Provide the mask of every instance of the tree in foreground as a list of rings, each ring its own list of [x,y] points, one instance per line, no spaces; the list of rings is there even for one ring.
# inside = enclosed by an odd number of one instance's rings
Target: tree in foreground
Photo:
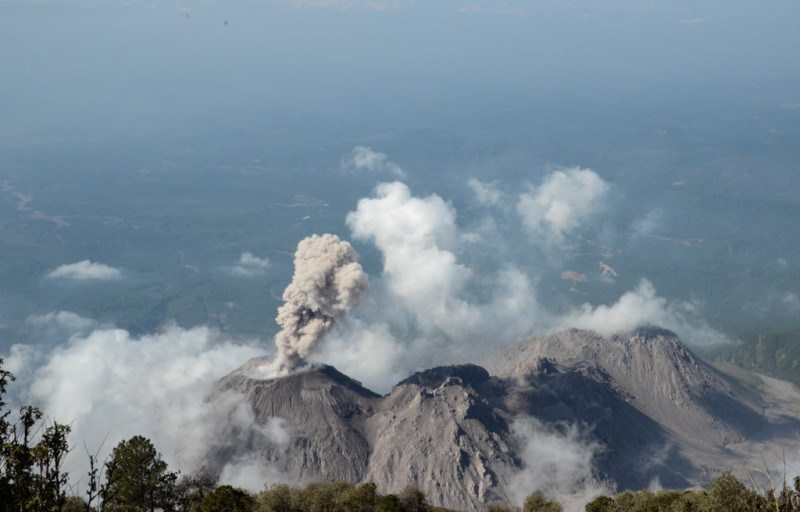
[[[664,490],[656,492],[648,489],[636,492],[626,491],[614,497],[601,496],[586,505],[585,510],[591,512],[681,512],[687,511],[700,512],[800,512],[800,476],[794,480],[794,488],[784,481],[782,489],[769,489],[763,494],[748,487],[727,471],[708,484],[705,489],[680,491],[672,491]]]
[[[241,489],[235,488],[229,485],[222,485],[212,492],[205,496],[200,506],[201,512],[252,512],[255,502],[254,498],[247,492]]]
[[[35,407],[26,405],[21,407],[17,421],[9,421],[11,411],[6,409],[4,398],[8,384],[14,380],[14,375],[2,368],[3,360],[0,356],[0,512],[25,510],[36,511],[57,511],[62,509],[66,501],[65,489],[67,482],[67,474],[62,471],[63,462],[69,450],[67,439],[70,430],[69,426],[54,422],[47,426],[40,410]]]
[[[525,499],[523,506],[523,512],[563,512],[563,506],[558,502],[552,499],[548,499],[542,491],[536,491]]]
[[[522,510],[517,506],[512,505],[507,501],[505,502],[500,502],[490,503],[486,505],[486,512],[519,512]]]
[[[426,496],[424,492],[415,486],[409,485],[402,490],[398,495],[398,497],[406,512],[428,512],[429,507],[426,500]]]
[[[103,499],[104,510],[111,512],[154,512],[158,510],[172,511],[176,501],[175,488],[177,474],[167,470],[167,465],[148,438],[135,436],[129,440],[120,442],[114,449],[110,459],[106,466],[106,482]]]
[[[206,496],[215,490],[217,482],[217,478],[205,471],[200,471],[199,473],[187,476],[185,475],[178,480],[174,488],[176,509],[181,512],[200,512],[202,503]]]

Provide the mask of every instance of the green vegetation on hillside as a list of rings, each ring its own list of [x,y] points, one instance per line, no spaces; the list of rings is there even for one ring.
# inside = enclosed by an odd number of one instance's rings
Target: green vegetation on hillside
[[[666,490],[655,492],[648,489],[637,492],[624,492],[615,497],[601,496],[586,505],[585,512],[683,512],[687,511],[706,512],[775,512],[779,511],[792,512],[800,511],[800,477],[795,478],[793,488],[785,483],[782,489],[774,490],[770,489],[763,493],[758,492],[748,487],[728,472],[713,480],[704,490],[670,491]]]
[[[800,329],[782,332],[746,335],[740,336],[742,343],[737,345],[719,347],[704,355],[708,359],[723,362],[730,362],[742,368],[794,383],[795,385],[800,386]]]

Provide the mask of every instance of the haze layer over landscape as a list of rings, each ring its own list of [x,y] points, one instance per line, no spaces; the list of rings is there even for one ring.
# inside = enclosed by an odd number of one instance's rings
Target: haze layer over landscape
[[[95,447],[139,434],[150,436],[171,463],[190,472],[203,454],[198,447],[219,432],[203,400],[214,382],[253,357],[275,353],[276,317],[294,273],[297,245],[312,234],[334,234],[351,245],[366,276],[355,280],[360,297],[332,315],[339,323],[307,354],[311,361],[330,364],[381,394],[416,370],[438,364],[473,361],[519,340],[576,327],[609,335],[651,323],[673,331],[698,353],[750,334],[799,329],[800,303],[800,202],[800,72],[791,60],[800,48],[797,2],[571,2],[257,1],[239,2],[144,1],[89,3],[10,0],[0,5],[0,238],[0,352],[18,380],[13,393],[72,425],[75,438]],[[272,437],[280,443],[282,430],[273,424]]]

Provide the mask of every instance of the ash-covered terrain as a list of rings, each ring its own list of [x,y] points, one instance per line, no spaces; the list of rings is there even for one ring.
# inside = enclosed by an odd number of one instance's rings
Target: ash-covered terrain
[[[240,396],[255,415],[252,425],[230,420],[205,463],[219,475],[247,459],[252,467],[268,468],[279,480],[298,485],[317,480],[374,481],[382,493],[397,492],[411,483],[425,491],[431,504],[464,510],[480,510],[485,502],[516,501],[538,488],[565,501],[585,499],[601,492],[649,487],[684,488],[704,483],[727,469],[740,473],[796,446],[799,421],[791,414],[800,397],[762,387],[759,391],[739,385],[693,355],[672,332],[650,327],[624,334],[604,338],[590,331],[574,330],[524,341],[489,356],[479,364],[443,366],[419,372],[396,384],[387,395],[380,396],[330,366],[306,366],[279,378],[265,378],[258,370],[269,362],[255,359],[218,382],[213,396]]]

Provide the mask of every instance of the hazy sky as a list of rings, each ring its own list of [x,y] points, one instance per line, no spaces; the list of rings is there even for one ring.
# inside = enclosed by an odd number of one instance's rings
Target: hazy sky
[[[312,0],[238,1],[128,1],[4,0],[0,5],[0,135],[40,135],[98,130],[103,133],[156,124],[207,121],[223,113],[245,112],[255,105],[299,107],[328,104],[330,98],[342,95],[398,101],[423,95],[472,91],[496,92],[534,89],[572,91],[582,94],[622,93],[751,96],[770,92],[769,102],[800,103],[797,94],[800,71],[793,61],[800,50],[800,3],[793,0],[751,2],[736,0],[698,2],[676,1],[413,1]]]

